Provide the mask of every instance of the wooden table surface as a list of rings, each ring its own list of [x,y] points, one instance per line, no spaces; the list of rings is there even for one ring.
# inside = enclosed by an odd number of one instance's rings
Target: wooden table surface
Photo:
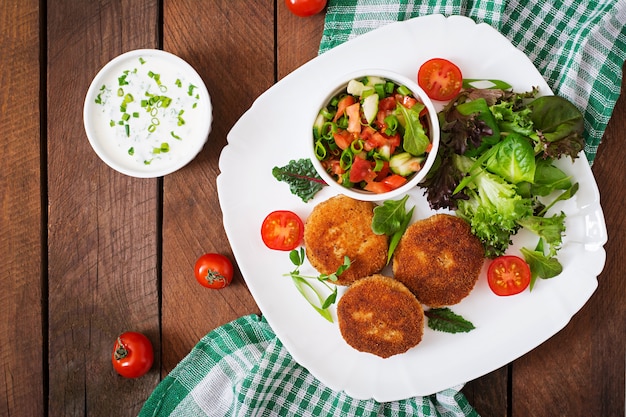
[[[135,416],[154,388],[207,332],[240,316],[260,312],[237,269],[232,286],[220,291],[205,290],[195,282],[192,270],[196,258],[207,251],[232,255],[223,227],[215,180],[218,173],[218,159],[228,131],[259,95],[289,73],[316,55],[323,28],[323,14],[304,19],[289,14],[281,0],[136,0],[130,1],[36,0],[4,0],[0,6],[0,116],[3,144],[0,172],[0,350],[3,376],[0,380],[0,416]],[[625,317],[625,223],[626,99],[622,94],[603,140],[593,170],[600,190],[609,236],[605,269],[599,277],[599,288],[588,302],[557,335],[513,363],[466,384],[463,392],[482,416],[618,416],[624,413]],[[157,179],[136,179],[118,173],[104,164],[89,146],[83,126],[82,107],[86,91],[96,72],[114,56],[137,48],[158,48],[177,54],[197,69],[210,91],[214,107],[214,125],[206,147],[194,161],[176,173]],[[115,336],[127,329],[144,332],[155,347],[155,363],[150,373],[137,380],[122,379],[111,369],[110,356]]]

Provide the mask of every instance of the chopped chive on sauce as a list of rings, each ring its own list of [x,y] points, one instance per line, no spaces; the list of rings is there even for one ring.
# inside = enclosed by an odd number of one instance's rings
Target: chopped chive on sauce
[[[176,144],[189,134],[193,126],[187,126],[188,112],[198,108],[200,97],[198,87],[167,67],[155,62],[151,69],[151,58],[138,57],[138,61],[143,67],[136,65],[117,74],[103,84],[97,92],[94,102],[101,107],[104,118],[103,122],[108,124],[115,133],[112,137],[128,158],[132,158],[139,164],[150,165],[172,157],[166,155],[176,152]],[[163,68],[158,72],[154,71],[155,68]],[[166,142],[173,139],[175,142]]]

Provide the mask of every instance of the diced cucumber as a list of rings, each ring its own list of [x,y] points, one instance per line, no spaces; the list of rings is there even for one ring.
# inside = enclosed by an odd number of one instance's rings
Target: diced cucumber
[[[365,118],[366,118],[367,124],[371,124],[376,117],[378,110],[379,97],[378,94],[371,94],[366,97],[363,101],[362,105]]]
[[[389,162],[389,166],[392,172],[406,177],[411,174],[420,170],[425,157],[416,157],[406,152],[405,152],[392,156]]]
[[[361,97],[366,90],[373,90],[373,87],[364,85],[362,82],[352,79],[354,80],[350,80],[347,86],[347,93],[351,95]]]
[[[368,76],[367,79],[366,85],[369,86],[373,86],[377,84],[385,84],[385,80],[383,78],[375,76]]]
[[[321,136],[322,132],[322,128],[325,120],[322,114],[320,112],[316,118],[313,125],[313,130],[314,138],[317,139]]]

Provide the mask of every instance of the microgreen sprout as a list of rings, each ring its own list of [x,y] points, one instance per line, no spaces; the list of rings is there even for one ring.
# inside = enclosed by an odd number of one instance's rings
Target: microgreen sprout
[[[334,322],[328,308],[337,301],[337,287],[327,282],[336,282],[338,277],[350,266],[350,259],[345,255],[343,263],[334,274],[321,274],[318,276],[305,276],[300,273],[300,267],[303,265],[306,258],[304,248],[300,248],[299,250],[295,249],[288,254],[291,261],[295,266],[294,270],[283,276],[291,276],[296,287],[301,294],[314,309],[323,317],[330,322]],[[308,280],[316,280],[322,283],[331,294],[325,296]]]

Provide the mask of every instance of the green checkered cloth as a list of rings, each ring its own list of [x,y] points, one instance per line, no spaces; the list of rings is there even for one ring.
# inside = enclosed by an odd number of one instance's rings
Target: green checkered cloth
[[[491,0],[329,0],[324,30],[320,47],[320,53],[362,34],[392,22],[430,14],[463,15],[471,18],[478,23],[486,23],[500,32],[529,57],[555,94],[567,98],[578,106],[585,116],[585,150],[588,161],[592,164],[606,127],[620,93],[622,66],[626,57],[626,0],[565,0],[561,1]]]
[[[281,343],[265,320],[256,315],[248,315],[240,318],[218,328],[206,335],[157,387],[142,408],[139,417],[174,416],[188,417],[213,416],[239,416],[243,417],[262,416],[316,417],[321,416],[392,416],[396,417],[423,416],[456,417],[464,416],[479,417],[456,386],[430,396],[385,403],[379,403],[373,400],[356,400],[341,392],[333,391],[314,378],[306,369],[296,363]]]

